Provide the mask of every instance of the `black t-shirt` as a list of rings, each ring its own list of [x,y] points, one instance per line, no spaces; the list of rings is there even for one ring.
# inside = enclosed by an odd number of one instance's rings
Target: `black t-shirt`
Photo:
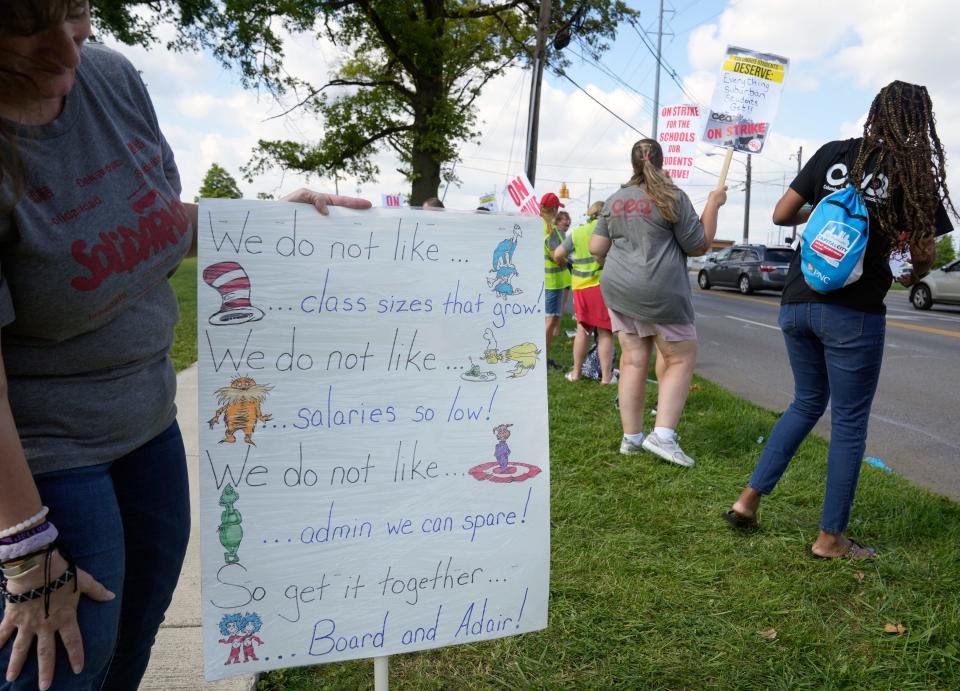
[[[887,257],[890,243],[878,233],[871,233],[868,239],[861,278],[849,286],[827,293],[816,292],[807,286],[800,269],[800,251],[795,253],[789,269],[782,297],[782,304],[817,302],[836,304],[868,312],[885,313],[884,298],[893,280]],[[862,140],[858,138],[831,142],[824,145],[812,156],[790,186],[807,202],[814,206],[824,197],[847,185],[849,169],[853,166]],[[872,166],[867,165],[863,194],[869,212],[877,203],[902,205],[901,199],[887,197],[888,180],[881,170],[874,182]],[[954,229],[942,205],[937,209],[935,234],[939,236]]]

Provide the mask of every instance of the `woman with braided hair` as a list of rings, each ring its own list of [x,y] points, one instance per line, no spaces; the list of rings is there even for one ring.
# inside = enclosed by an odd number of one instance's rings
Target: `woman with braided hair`
[[[712,191],[699,218],[690,200],[663,169],[663,152],[656,140],[644,139],[635,143],[631,150],[632,178],[606,201],[589,244],[589,251],[603,267],[599,284],[609,313],[612,329],[618,336],[622,353],[618,393],[623,435],[619,453],[627,455],[646,450],[673,464],[688,467],[695,461],[682,450],[674,433],[685,404],[697,357],[697,340],[686,260],[687,256],[700,256],[709,251],[716,233],[719,208],[726,202],[726,187]],[[656,423],[653,432],[644,436],[645,390],[649,361],[655,347],[657,352],[658,396]]]
[[[779,317],[795,381],[795,399],[775,425],[749,483],[724,517],[734,528],[755,529],[761,498],[772,491],[798,448],[830,403],[831,433],[824,503],[818,536],[809,551],[816,558],[868,559],[876,555],[873,549],[859,545],[845,536],[866,443],[868,420],[879,377],[885,336],[885,296],[893,280],[888,260],[892,251],[910,249],[914,271],[897,279],[909,287],[929,272],[935,255],[935,237],[953,230],[946,209],[956,214],[946,186],[944,151],[936,130],[931,101],[925,87],[895,81],[880,90],[871,106],[861,138],[825,143],[807,163],[776,206],[772,219],[779,225],[803,224],[819,200],[851,183],[861,188],[871,224],[861,279],[830,293],[815,292],[806,285],[800,270],[800,251],[795,254],[785,285]]]

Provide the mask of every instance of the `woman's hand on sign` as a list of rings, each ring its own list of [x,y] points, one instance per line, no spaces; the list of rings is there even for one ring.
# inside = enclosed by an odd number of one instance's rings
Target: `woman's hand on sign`
[[[324,215],[328,214],[327,206],[340,206],[355,209],[368,209],[372,207],[372,203],[368,200],[354,197],[334,195],[318,192],[305,188],[301,188],[281,198],[281,201],[312,204],[318,212]]]

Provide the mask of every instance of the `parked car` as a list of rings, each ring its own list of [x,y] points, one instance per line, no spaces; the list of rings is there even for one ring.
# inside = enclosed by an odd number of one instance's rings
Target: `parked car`
[[[915,309],[927,310],[935,303],[951,304],[960,305],[960,258],[936,270],[932,271],[911,289],[910,296],[911,303]]]
[[[698,284],[701,289],[706,290],[714,286],[725,286],[736,287],[743,295],[758,290],[782,290],[790,263],[795,251],[789,246],[768,246],[756,244],[735,245],[708,258],[704,266],[698,273]]]

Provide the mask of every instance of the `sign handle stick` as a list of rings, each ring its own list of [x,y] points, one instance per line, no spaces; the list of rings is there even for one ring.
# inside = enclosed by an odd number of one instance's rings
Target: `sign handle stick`
[[[388,691],[389,685],[389,656],[374,657],[374,691]]]
[[[725,184],[726,179],[734,151],[732,148],[728,148],[724,159],[720,175],[718,180],[717,189],[721,189]]]

